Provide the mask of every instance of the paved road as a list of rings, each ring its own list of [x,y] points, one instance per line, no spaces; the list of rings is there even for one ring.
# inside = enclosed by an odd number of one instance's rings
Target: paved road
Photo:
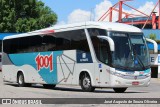
[[[80,87],[78,86],[73,86],[57,85],[55,89],[44,89],[43,86],[39,85],[34,85],[31,87],[18,87],[17,84],[5,83],[3,83],[2,78],[2,74],[0,71],[0,98],[160,98],[160,80],[156,79],[152,79],[149,87],[140,87],[128,88],[126,92],[124,93],[113,93],[115,92],[111,89],[96,89],[95,92],[82,92]],[[106,106],[106,105],[96,105],[92,104],[94,105],[77,105],[80,106],[84,106],[88,107],[97,106]],[[147,106],[154,107],[158,107],[158,105],[151,105],[151,104]],[[127,105],[119,105],[119,107],[128,107]],[[67,105],[55,105],[62,107]],[[113,107],[117,105],[108,105],[107,106],[111,106]],[[143,106],[141,105],[137,105],[135,106],[141,107]],[[132,107],[135,105],[129,105],[129,107]],[[76,106],[74,105],[68,105],[69,107],[72,106]],[[147,105],[142,105],[144,106],[146,106]],[[50,105],[45,105],[48,106]],[[52,106],[51,104],[50,106]]]

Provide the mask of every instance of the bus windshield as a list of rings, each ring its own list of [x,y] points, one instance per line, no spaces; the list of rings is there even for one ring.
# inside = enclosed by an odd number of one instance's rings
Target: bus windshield
[[[144,70],[150,67],[149,55],[147,46],[142,33],[128,33],[114,32],[110,32],[109,35],[113,40],[115,44],[115,50],[112,54],[112,64],[115,68],[129,70]]]

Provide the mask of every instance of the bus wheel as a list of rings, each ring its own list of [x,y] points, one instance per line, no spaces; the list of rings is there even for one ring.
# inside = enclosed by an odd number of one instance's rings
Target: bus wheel
[[[95,87],[92,87],[91,80],[89,75],[86,74],[81,77],[81,82],[80,83],[81,87],[84,92],[93,92],[95,89]]]
[[[22,87],[26,86],[24,79],[24,77],[23,73],[19,73],[18,76],[18,83],[19,87]]]
[[[124,93],[125,92],[127,88],[113,88],[113,90],[117,93]]]
[[[48,84],[43,84],[43,87],[47,89],[51,89],[55,88],[56,85]]]

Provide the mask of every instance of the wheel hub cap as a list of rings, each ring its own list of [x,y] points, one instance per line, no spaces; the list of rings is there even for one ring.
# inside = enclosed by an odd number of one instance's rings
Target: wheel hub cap
[[[83,85],[85,88],[89,88],[90,84],[90,80],[87,78],[86,77],[83,81]]]

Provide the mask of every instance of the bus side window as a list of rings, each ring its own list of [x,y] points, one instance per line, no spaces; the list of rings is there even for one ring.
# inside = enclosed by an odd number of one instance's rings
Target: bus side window
[[[29,38],[29,47],[30,51],[37,52],[41,52],[42,50],[42,46],[41,48],[42,44],[42,37],[40,35],[36,35]]]
[[[96,36],[101,35],[105,35],[103,36],[107,35],[105,30],[99,29],[88,29],[90,37],[91,37],[92,42],[96,56],[98,60],[104,63],[109,65],[110,63],[111,65],[111,54],[108,41],[101,39],[100,39]]]
[[[17,53],[18,49],[18,40],[16,39],[9,39],[4,41],[4,45],[5,49],[4,47],[4,52],[6,52],[8,54],[12,54]]]
[[[100,59],[99,57],[100,61],[102,61],[104,63],[109,64],[109,52],[110,48],[109,50],[109,45],[108,41],[104,40],[102,40],[100,39],[101,42],[99,44],[99,50],[98,48],[99,52]]]
[[[1,58],[2,60],[2,55],[0,53],[0,62],[2,61]]]
[[[45,51],[52,51],[56,50],[56,39],[54,35],[44,35],[42,39],[43,39],[42,42],[43,45],[45,45],[44,48]]]
[[[85,32],[83,31],[85,30],[78,30],[74,32],[72,32],[71,36],[70,34],[71,40],[71,48],[74,49],[84,52],[90,52],[89,46],[88,43]]]
[[[4,46],[3,51],[8,54],[10,53],[10,40],[4,40],[3,43],[3,48]]]
[[[87,39],[85,34],[84,29],[80,29],[82,30],[76,30],[70,31],[60,32],[55,34],[56,36],[56,50],[78,50],[86,52],[90,52]]]
[[[29,49],[29,44],[30,40],[29,42],[29,37],[20,37],[22,38],[18,38],[19,43],[18,46],[19,44],[17,53],[25,53],[30,52]]]

